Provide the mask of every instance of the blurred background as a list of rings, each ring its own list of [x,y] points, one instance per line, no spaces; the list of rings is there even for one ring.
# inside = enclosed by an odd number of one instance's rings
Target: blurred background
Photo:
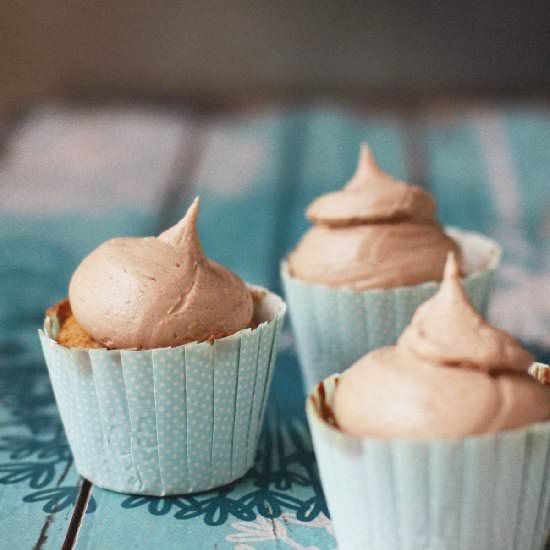
[[[158,1],[132,0],[80,2],[71,3],[54,0],[35,2],[6,0],[2,6],[0,45],[0,73],[2,77],[0,100],[4,112],[32,100],[47,97],[143,99],[169,101],[193,100],[202,105],[216,105],[253,98],[283,99],[333,96],[386,102],[392,100],[409,101],[429,96],[489,97],[516,96],[547,97],[550,87],[550,8],[547,1],[512,2],[495,0],[450,2],[317,1],[307,0],[298,3],[287,1]]]

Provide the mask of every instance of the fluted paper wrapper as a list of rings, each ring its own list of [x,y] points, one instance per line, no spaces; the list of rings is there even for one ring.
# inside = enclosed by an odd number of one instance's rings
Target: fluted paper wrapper
[[[337,376],[333,375],[318,385],[308,399],[306,409],[322,483],[333,523],[339,550],[543,550],[550,526],[550,421],[521,429],[456,440],[414,441],[355,438],[345,434],[328,423]],[[549,371],[547,366],[538,365],[538,369]]]
[[[380,290],[355,291],[350,289],[331,288],[298,280],[290,275],[286,263],[282,262],[281,275],[297,345],[297,349],[307,393],[320,381],[331,374],[341,372],[369,351],[395,343],[410,321],[417,307],[433,295],[439,287],[439,283],[429,282],[414,286]],[[463,280],[466,293],[476,309],[485,317],[494,283],[495,271],[501,256],[500,247],[492,240],[479,234],[447,228],[446,232],[457,241],[462,250],[464,271],[467,275]]]
[[[124,493],[151,495],[183,494],[205,490],[226,484],[243,476],[253,464],[277,350],[277,341],[287,307],[279,297],[262,289],[251,287],[256,297],[256,317],[264,321],[254,329],[244,329],[233,335],[209,342],[191,343],[175,347],[143,351],[67,348],[54,341],[59,325],[58,319],[47,318],[44,330],[39,333],[56,400],[78,472],[98,486]]]

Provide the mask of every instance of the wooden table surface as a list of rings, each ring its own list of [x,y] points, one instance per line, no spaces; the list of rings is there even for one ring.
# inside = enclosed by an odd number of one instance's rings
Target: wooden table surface
[[[236,271],[243,279],[279,290],[279,261],[307,228],[303,210],[315,195],[341,186],[354,171],[359,142],[368,141],[386,171],[425,186],[435,194],[443,223],[484,232],[499,240],[506,250],[491,313],[492,320],[522,338],[542,361],[550,360],[550,107],[521,104],[477,107],[428,105],[415,113],[323,104],[296,107],[271,106],[210,115],[169,107],[108,105],[96,106],[40,105],[29,110],[13,124],[0,129],[0,507],[0,548],[83,549],[148,548],[263,550],[271,549],[326,550],[336,547],[303,414],[303,393],[289,325],[284,332],[261,444],[255,467],[243,480],[222,489],[191,496],[157,498],[122,495],[95,488],[77,475],[58,416],[36,334],[45,308],[65,296],[69,277],[83,255],[111,236],[155,234],[180,218],[193,197],[200,193],[202,205],[199,227],[206,254]]]

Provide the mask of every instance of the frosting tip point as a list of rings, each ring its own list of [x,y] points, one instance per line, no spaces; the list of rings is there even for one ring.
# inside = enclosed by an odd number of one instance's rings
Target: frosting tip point
[[[364,142],[360,144],[359,161],[359,166],[366,166],[370,164],[374,161],[374,156],[371,149],[368,144],[368,143]]]
[[[188,208],[183,218],[177,223],[159,235],[158,238],[162,241],[176,247],[182,246],[186,240],[190,239],[196,242],[196,249],[199,250],[200,246],[196,232],[197,219],[199,211],[200,201],[199,197],[197,196]]]
[[[362,173],[366,175],[375,173],[376,172],[380,172],[380,169],[370,146],[365,142],[360,144],[359,157],[357,167],[356,174]]]
[[[193,200],[191,204],[188,208],[187,213],[194,212],[198,211],[198,210],[200,206],[200,197],[198,196],[196,196]]]
[[[183,225],[187,225],[189,222],[192,226],[196,226],[198,216],[200,207],[200,200],[199,196],[196,196],[188,208],[184,216],[183,220]]]
[[[447,255],[447,259],[445,264],[444,273],[444,280],[453,279],[458,279],[459,275],[459,271],[457,259],[454,251],[449,251]]]

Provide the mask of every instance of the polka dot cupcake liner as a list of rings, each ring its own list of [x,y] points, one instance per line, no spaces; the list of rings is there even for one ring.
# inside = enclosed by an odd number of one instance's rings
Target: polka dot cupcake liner
[[[439,287],[439,283],[431,282],[418,285],[391,289],[358,291],[333,288],[303,282],[289,275],[287,264],[283,262],[281,266],[281,275],[297,345],[298,354],[307,392],[311,391],[316,384],[331,374],[341,372],[366,353],[381,347],[394,344],[411,319],[418,306],[434,294]],[[486,314],[494,281],[495,271],[500,260],[501,251],[497,243],[479,234],[449,228],[445,231],[458,242],[462,250],[464,271],[468,274],[464,280],[464,287],[472,303],[482,314]]]
[[[251,287],[255,296],[256,318],[262,321],[256,329],[244,329],[233,335],[210,342],[191,343],[176,347],[140,351],[67,348],[54,341],[59,325],[57,319],[46,319],[44,330],[39,333],[56,400],[78,471],[84,477],[101,487],[124,493],[151,495],[183,494],[206,490],[227,484],[243,476],[253,464],[276,356],[278,336],[284,320],[286,305],[278,296],[258,287]]]
[[[339,550],[423,550],[427,549],[450,550],[543,550],[550,529],[550,421],[531,425],[526,428],[456,440],[413,441],[350,437],[326,422],[327,413],[332,407],[334,391],[338,375],[333,375],[318,385],[307,400],[306,410],[323,487],[331,517]],[[536,369],[543,369],[550,375],[550,368],[539,364]]]

